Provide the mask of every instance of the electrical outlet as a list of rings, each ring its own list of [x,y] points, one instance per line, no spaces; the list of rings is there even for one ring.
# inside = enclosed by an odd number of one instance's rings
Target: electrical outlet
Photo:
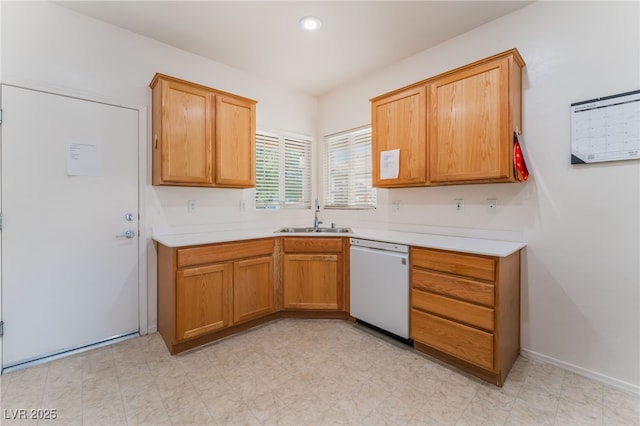
[[[394,212],[399,212],[400,208],[400,201],[392,201],[391,207],[391,211]]]
[[[197,208],[197,204],[196,200],[188,200],[187,204],[187,208],[189,213],[195,213]]]
[[[463,213],[464,211],[464,199],[454,199],[456,213]]]
[[[246,201],[244,200],[240,200],[240,210],[241,212],[245,212],[246,210]]]
[[[497,199],[487,199],[487,208],[489,213],[495,213],[497,210]]]

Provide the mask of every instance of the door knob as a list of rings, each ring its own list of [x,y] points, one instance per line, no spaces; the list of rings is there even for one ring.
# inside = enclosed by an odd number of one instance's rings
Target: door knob
[[[135,231],[131,230],[128,230],[123,233],[124,234],[118,235],[117,234],[116,238],[122,238],[131,239],[135,237]]]

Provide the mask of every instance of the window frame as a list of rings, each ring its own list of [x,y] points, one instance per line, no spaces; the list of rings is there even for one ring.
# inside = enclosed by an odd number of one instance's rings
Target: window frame
[[[353,129],[324,136],[324,177],[323,200],[325,209],[360,210],[377,209],[377,190],[372,185],[372,165],[371,124]],[[347,149],[348,157],[345,167],[343,164],[340,171],[346,175],[342,178],[346,180],[346,191],[342,194],[332,190],[335,180],[331,176],[336,170],[332,170],[331,159],[333,153],[339,149]],[[365,179],[367,188],[363,191],[357,189],[359,180]],[[362,153],[356,152],[363,147],[367,150],[362,159]],[[342,203],[336,202],[336,198],[341,198],[347,201]],[[368,201],[358,202],[358,199],[364,199]]]
[[[276,131],[257,129],[256,134],[256,177],[255,202],[256,210],[305,209],[310,209],[313,188],[312,173],[313,140],[311,136],[291,133],[291,132]],[[261,157],[258,151],[266,146],[272,148],[277,146],[277,168],[278,172],[276,200],[265,200],[260,197],[265,195],[260,191],[260,175],[264,173],[265,165],[260,165]],[[300,192],[300,196],[297,200],[291,201],[286,196],[293,191]],[[297,154],[303,161],[302,167],[295,167],[295,158]],[[299,179],[291,179],[297,173],[296,169],[303,171]],[[266,184],[275,189],[275,178]],[[301,189],[294,189],[299,184]],[[295,146],[303,148],[294,150]]]

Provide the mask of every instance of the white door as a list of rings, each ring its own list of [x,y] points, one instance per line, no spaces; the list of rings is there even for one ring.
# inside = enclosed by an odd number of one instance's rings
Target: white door
[[[2,314],[4,325],[2,364],[3,368],[139,331],[138,267],[138,110],[3,85],[1,97],[2,105],[1,198],[3,226],[1,233],[2,253]],[[133,239],[125,236],[126,231],[133,231]]]

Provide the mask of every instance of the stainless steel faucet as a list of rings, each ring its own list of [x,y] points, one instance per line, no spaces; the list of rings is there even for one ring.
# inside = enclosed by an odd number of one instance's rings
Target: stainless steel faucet
[[[314,222],[314,226],[313,224],[314,229],[318,229],[319,225],[323,223],[322,221],[318,219],[318,213],[320,212],[320,208],[318,200],[318,198],[316,198],[315,201],[315,205]]]

